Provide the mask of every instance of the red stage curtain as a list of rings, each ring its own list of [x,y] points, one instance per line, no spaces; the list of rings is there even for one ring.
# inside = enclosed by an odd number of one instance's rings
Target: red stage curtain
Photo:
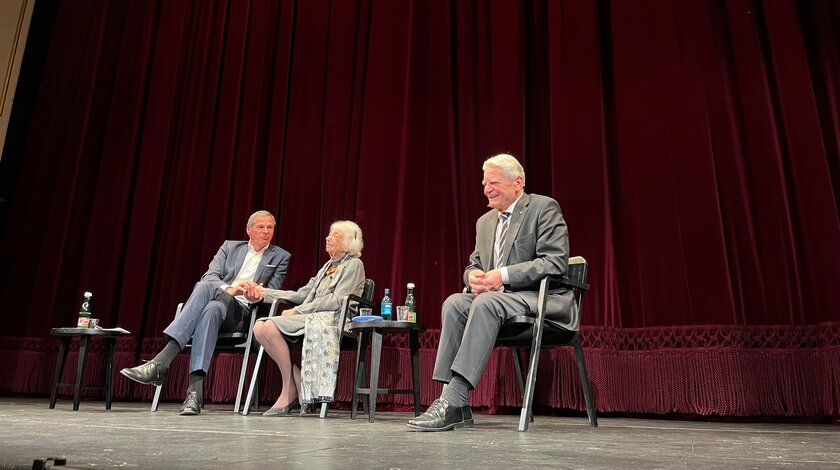
[[[44,346],[50,327],[73,324],[83,290],[92,290],[94,315],[106,326],[119,325],[135,333],[124,346],[128,363],[156,341],[224,238],[244,238],[246,217],[261,207],[278,214],[277,243],[294,253],[286,288],[301,286],[323,261],[323,237],[333,219],[354,218],[365,231],[367,274],[401,301],[408,281],[417,283],[421,322],[438,329],[442,299],[461,288],[460,274],[475,241],[474,222],[485,209],[479,166],[486,157],[505,150],[521,158],[527,172],[526,191],[555,196],[570,227],[572,253],[589,259],[592,288],[584,309],[584,338],[600,409],[605,411],[753,415],[838,415],[840,272],[840,6],[828,0],[548,1],[238,1],[54,0],[56,12],[23,153],[2,159],[3,181],[13,181],[0,233],[0,296],[16,300],[4,310],[6,340],[26,349],[1,348],[0,361],[54,353]],[[43,386],[22,386],[24,374],[5,371],[0,390],[43,393]],[[692,345],[674,341],[654,350],[637,347],[639,343],[688,330]],[[820,363],[819,383],[796,394],[798,374]],[[779,400],[753,398],[739,380],[744,376]],[[567,398],[543,402],[557,408],[574,407],[575,387],[566,387]],[[574,383],[574,369],[557,368],[555,380]],[[668,404],[650,404],[646,386],[656,390]],[[50,377],[52,361],[40,358],[40,375]],[[822,337],[823,341],[784,341],[786,330],[797,338]],[[751,339],[727,344],[718,338],[744,335]],[[819,407],[779,405],[788,401],[821,403]],[[436,343],[432,341],[424,358],[431,363]],[[491,409],[505,400],[484,400]]]

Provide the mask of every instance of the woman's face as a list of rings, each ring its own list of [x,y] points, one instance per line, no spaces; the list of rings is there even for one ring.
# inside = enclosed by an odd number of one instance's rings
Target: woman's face
[[[345,242],[345,233],[336,229],[332,229],[326,238],[325,248],[327,253],[330,255],[331,259],[335,259],[340,257],[346,253]]]

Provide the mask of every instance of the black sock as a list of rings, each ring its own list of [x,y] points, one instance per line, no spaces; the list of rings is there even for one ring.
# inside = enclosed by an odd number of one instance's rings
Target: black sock
[[[189,374],[189,383],[188,392],[197,392],[198,397],[200,406],[203,407],[203,381],[206,374],[202,371],[196,371]]]
[[[469,382],[461,376],[455,375],[446,387],[441,397],[449,402],[452,406],[459,407],[468,406],[468,394],[470,387]]]
[[[203,396],[203,382],[205,374],[201,371],[197,371],[189,374],[189,384],[188,391],[194,391],[198,392],[199,396]]]
[[[181,348],[178,342],[172,339],[170,339],[163,349],[153,358],[153,360],[161,362],[168,367],[174,359],[181,350]]]

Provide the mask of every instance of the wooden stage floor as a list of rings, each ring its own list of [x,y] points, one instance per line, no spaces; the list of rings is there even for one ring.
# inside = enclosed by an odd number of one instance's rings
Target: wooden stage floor
[[[276,418],[264,418],[258,414],[243,417],[231,411],[232,406],[211,404],[197,417],[178,416],[179,403],[164,403],[156,414],[149,411],[149,403],[115,402],[111,411],[105,411],[103,401],[82,401],[79,412],[72,411],[72,400],[60,399],[54,411],[48,408],[48,399],[0,398],[0,468],[30,468],[35,457],[64,456],[70,468],[208,469],[294,468],[311,469],[507,469],[562,468],[597,469],[738,469],[743,468],[840,469],[840,425],[823,425],[698,422],[600,417],[598,429],[590,428],[585,417],[536,417],[528,433],[517,432],[518,415],[477,415],[475,428],[438,433],[409,433],[406,423],[412,413],[377,412],[375,423],[368,423],[365,416],[352,421],[348,411],[332,411],[324,421],[315,416]]]

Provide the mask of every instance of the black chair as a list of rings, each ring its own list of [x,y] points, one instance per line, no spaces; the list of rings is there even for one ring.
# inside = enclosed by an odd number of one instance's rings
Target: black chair
[[[340,350],[355,350],[357,343],[357,336],[343,327],[347,321],[357,315],[359,307],[367,307],[374,308],[375,304],[373,299],[375,291],[375,282],[371,279],[366,279],[364,283],[363,291],[361,296],[353,294],[349,295],[345,301],[340,311],[337,325],[342,325],[339,331],[341,335]],[[264,347],[260,345],[257,356],[248,392],[242,412],[243,415],[248,415],[250,411],[250,406],[258,381],[258,375],[264,353]],[[272,303],[268,317],[274,317],[280,304],[284,303],[277,300]],[[328,410],[328,402],[321,403],[320,418],[325,418]],[[302,407],[301,414],[304,413],[305,407]]]
[[[247,368],[250,361],[250,357],[256,343],[253,340],[253,328],[256,320],[259,316],[259,308],[260,304],[252,304],[250,308],[250,314],[230,331],[220,332],[217,338],[217,342],[213,353],[228,351],[236,351],[241,349],[243,352],[243,357],[241,366],[236,398],[234,406],[234,412],[239,412],[243,394]],[[164,384],[156,385],[155,393],[150,411],[154,412],[158,410],[160,396]],[[180,314],[185,303],[179,303],[176,309],[176,316]],[[187,348],[191,345],[188,343]]]
[[[527,431],[529,423],[533,421],[533,401],[540,350],[542,346],[573,346],[585,399],[588,418],[591,426],[597,428],[597,417],[580,340],[579,329],[583,296],[590,287],[586,282],[587,274],[587,261],[582,257],[571,257],[567,275],[562,277],[548,276],[541,281],[539,295],[537,316],[516,316],[506,321],[502,326],[497,337],[496,346],[504,346],[511,347],[523,402],[520,416],[519,431]],[[567,324],[546,318],[546,304],[547,296],[552,290],[565,287],[573,289],[577,308],[573,310],[573,316]],[[530,347],[530,358],[526,377],[523,373],[519,350],[524,347]]]

